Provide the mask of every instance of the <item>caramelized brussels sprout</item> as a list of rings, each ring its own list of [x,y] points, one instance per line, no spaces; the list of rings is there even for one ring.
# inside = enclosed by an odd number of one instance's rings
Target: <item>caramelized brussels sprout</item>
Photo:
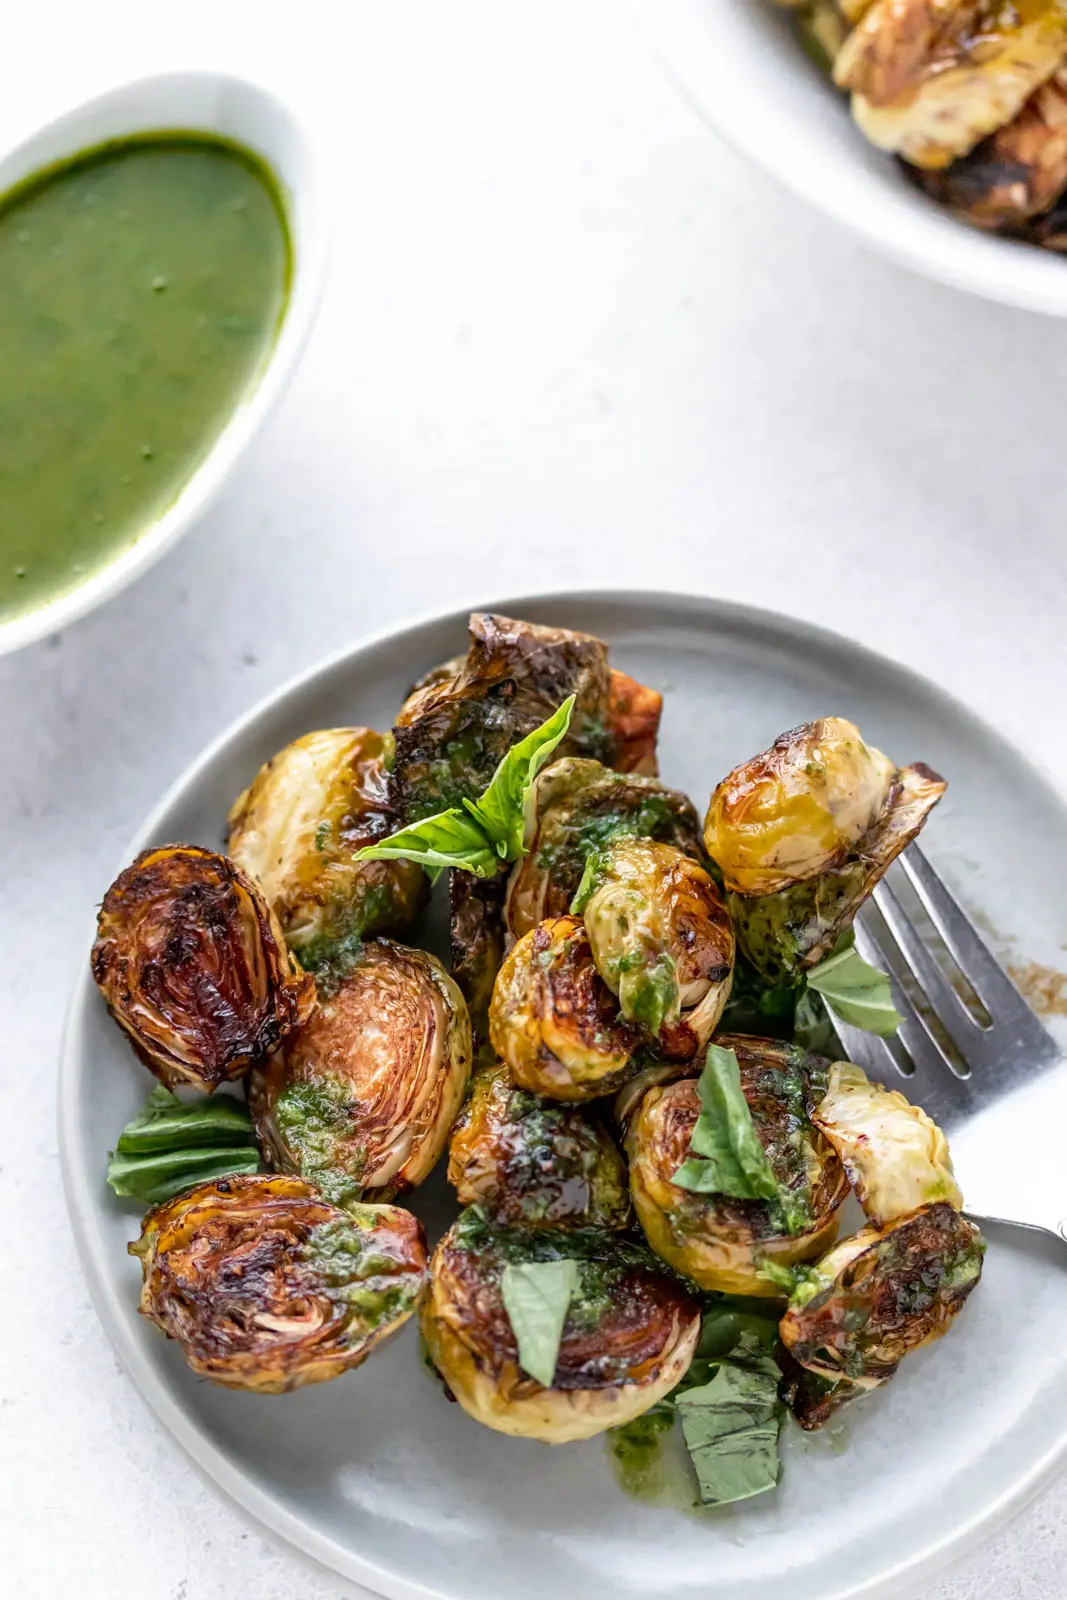
[[[582,913],[595,965],[609,987],[618,995],[622,1015],[668,1043],[667,1053],[692,1057],[707,1043],[729,996],[734,954],[734,936],[731,922],[716,885],[698,863],[671,846],[640,838],[617,837],[591,859],[574,911]]]
[[[513,1087],[503,1066],[497,1065],[476,1073],[470,1095],[454,1127],[447,1175],[462,1205],[478,1204],[500,1225],[535,1227],[593,1227],[611,1230],[628,1227],[631,1214],[626,1168],[615,1143],[600,1122],[573,1105],[555,1102]]]
[[[496,979],[504,956],[505,934],[503,915],[507,879],[504,873],[484,880],[468,872],[453,870],[449,874],[451,959],[452,974],[467,1003],[471,1019],[476,1059],[488,1049],[488,1014]]]
[[[779,1270],[821,1255],[836,1237],[839,1208],[849,1193],[846,1175],[832,1147],[809,1120],[808,1111],[824,1064],[794,1048],[762,1039],[724,1035],[716,1043],[734,1051],[753,1124],[776,1178],[790,1194],[793,1232],[788,1231],[780,1209],[763,1200],[743,1200],[716,1193],[696,1193],[672,1181],[690,1154],[692,1134],[701,1110],[696,1076],[649,1088],[632,1114],[626,1139],[632,1196],[640,1224],[655,1253],[704,1289],[763,1297],[781,1295]]]
[[[464,1410],[479,1422],[504,1433],[558,1443],[584,1439],[642,1414],[672,1390],[688,1369],[700,1330],[700,1310],[674,1276],[662,1271],[642,1247],[625,1238],[601,1232],[491,1229],[474,1209],[464,1214],[437,1246],[431,1264],[431,1290],[419,1317],[431,1360]],[[507,1264],[555,1260],[578,1261],[578,1286],[566,1315],[551,1387],[544,1386],[520,1368],[517,1341],[502,1297],[501,1280]]]
[[[1026,0],[1006,5],[999,0],[873,0],[835,57],[834,78],[839,86],[852,92],[853,116],[868,139],[921,168],[938,170],[971,151],[978,142],[1012,120],[1035,90],[1057,70],[1067,52],[1067,14],[1059,0]]]
[[[423,869],[406,861],[353,861],[355,851],[386,836],[396,824],[388,802],[388,778],[383,759],[383,736],[367,728],[341,728],[313,732],[293,742],[268,761],[230,811],[228,848],[234,861],[261,885],[278,917],[289,946],[309,969],[335,961],[341,948],[375,932],[402,933],[414,922],[427,896],[428,884]]]
[[[611,766],[620,771],[654,777],[658,772],[657,741],[662,709],[662,695],[619,671],[612,669],[610,674],[607,722],[612,744]]]
[[[441,1154],[466,1091],[471,1059],[470,1025],[466,1006],[456,985],[432,955],[383,940],[365,944],[358,964],[287,1045],[285,1051],[249,1076],[247,1094],[261,1147],[274,1169],[300,1175],[336,1202],[355,1196],[385,1200],[423,1182]]]
[[[441,667],[425,677],[405,702],[394,729],[396,746],[392,785],[400,821],[405,825],[480,795],[509,747],[545,721],[573,693],[577,698],[565,751],[648,767],[658,719],[658,697],[621,678],[613,685],[604,643],[591,636],[477,612],[470,619],[471,645],[467,656],[453,674]]]
[[[197,846],[170,845],[144,851],[111,885],[101,907],[91,959],[92,972],[111,1013],[146,1066],[169,1088],[183,1083],[210,1093],[220,1083],[241,1077],[250,1064],[263,1060],[310,1014],[315,1002],[315,982],[292,962],[276,919],[256,884],[229,859]]]
[[[970,153],[939,172],[914,171],[918,185],[934,199],[982,228],[1014,231],[1034,217],[1047,211],[1067,188],[1067,71],[1061,70],[1037,90],[1013,119],[975,147]]]
[[[496,983],[490,1013],[491,1044],[518,1086],[556,1100],[585,1100],[614,1092],[640,1066],[639,1053],[647,1036],[617,1015],[617,1001],[596,970],[584,924],[575,917],[548,919],[518,941],[506,958]]]
[[[813,1268],[802,1275],[780,1325],[780,1338],[790,1358],[783,1395],[804,1428],[818,1427],[842,1404],[890,1379],[904,1356],[942,1336],[981,1277],[984,1243],[977,1229],[945,1201],[920,1208],[880,1230],[872,1226],[841,1242]]]
[[[714,791],[705,824],[705,843],[726,881],[730,913],[742,951],[764,980],[774,984],[819,962],[830,953],[859,908],[900,852],[915,838],[948,785],[923,763],[896,770],[883,754],[864,743],[853,723],[829,717],[782,734],[772,748],[736,769]]]
[[[617,835],[646,837],[671,845],[699,861],[704,861],[697,815],[687,797],[647,777],[620,774],[593,760],[562,758],[543,770],[535,781],[525,839],[527,854],[514,866],[508,883],[506,917],[512,937],[519,938],[546,918],[567,915],[582,878],[587,857]]]
[[[224,1178],[201,1184],[147,1212],[139,1239],[128,1246],[143,1264],[141,1312],[180,1344],[192,1371],[223,1386],[262,1393],[279,1393],[332,1378],[361,1364],[373,1348],[411,1316],[426,1285],[426,1251],[421,1226],[411,1214],[390,1206],[337,1209],[298,1178],[261,1175]]]
[[[812,1111],[811,1118],[837,1152],[869,1220],[880,1227],[923,1206],[944,1201],[960,1210],[964,1201],[954,1177],[948,1144],[942,1131],[919,1106],[911,1104],[902,1094],[869,1081],[862,1068],[849,1062],[836,1062],[830,1068],[826,1090]]]

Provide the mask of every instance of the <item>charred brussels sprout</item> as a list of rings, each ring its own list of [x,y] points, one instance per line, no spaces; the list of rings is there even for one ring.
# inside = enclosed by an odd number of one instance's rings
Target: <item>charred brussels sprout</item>
[[[451,966],[452,974],[467,1003],[471,1018],[476,1058],[488,1050],[488,1014],[496,979],[504,957],[505,937],[503,914],[506,877],[502,873],[493,878],[481,879],[466,871],[452,870],[449,875]]]
[[[660,698],[620,675],[613,679],[604,643],[592,636],[478,612],[470,619],[470,650],[460,663],[451,662],[422,678],[405,703],[394,727],[396,747],[392,784],[400,820],[404,825],[474,798],[485,789],[505,752],[544,721],[573,693],[577,700],[565,750],[647,770],[653,759]]]
[[[607,984],[618,996],[622,1015],[661,1039],[665,1053],[690,1058],[706,1044],[721,1015],[730,991],[734,952],[734,930],[718,890],[702,866],[673,847],[641,838],[618,837],[589,860],[583,886],[572,908],[583,916],[595,965]]]
[[[807,1116],[824,1064],[792,1047],[754,1038],[721,1035],[718,1044],[733,1051],[740,1069],[741,1086],[757,1135],[788,1204],[788,1217],[779,1203],[692,1191],[673,1181],[690,1156],[692,1135],[702,1108],[695,1076],[651,1087],[631,1115],[626,1141],[632,1196],[641,1226],[657,1254],[704,1289],[761,1297],[781,1295],[781,1270],[821,1255],[837,1236],[838,1210],[849,1192],[845,1172],[831,1146]]]
[[[601,1124],[575,1106],[554,1102],[514,1087],[501,1066],[477,1072],[468,1101],[456,1123],[451,1142],[448,1176],[462,1205],[478,1204],[504,1226],[624,1228],[630,1223],[631,1211],[625,1164],[611,1137]]]
[[[663,1271],[642,1247],[618,1236],[597,1232],[493,1229],[474,1211],[466,1212],[437,1246],[431,1265],[431,1291],[421,1310],[421,1327],[433,1363],[464,1410],[484,1425],[508,1434],[559,1444],[588,1437],[641,1415],[673,1389],[688,1369],[700,1330],[700,1310],[674,1276]],[[543,1385],[520,1367],[517,1340],[502,1296],[501,1281],[508,1265],[557,1260],[577,1263],[577,1281],[563,1325],[551,1386]]]
[[[249,1078],[248,1097],[261,1146],[274,1169],[299,1174],[337,1202],[355,1196],[384,1200],[421,1184],[443,1151],[467,1087],[472,1042],[467,1008],[455,984],[433,956],[383,940],[365,944],[358,964],[281,1053]]]
[[[545,769],[536,780],[527,828],[526,854],[513,868],[508,885],[506,915],[509,932],[517,939],[548,917],[567,915],[582,878],[588,856],[619,836],[645,837],[672,845],[700,862],[704,860],[697,814],[686,797],[651,778],[618,773],[593,760],[562,758]]]
[[[226,1178],[201,1184],[147,1213],[140,1238],[129,1246],[144,1269],[140,1311],[180,1344],[192,1371],[224,1386],[262,1393],[279,1393],[329,1379],[361,1364],[372,1349],[411,1316],[426,1285],[426,1252],[421,1226],[408,1212],[390,1206],[337,1209],[300,1179],[261,1175]]]
[[[895,152],[922,169],[943,169],[1016,116],[1030,95],[1061,66],[1067,46],[1067,14],[1058,0],[1026,0],[1025,4],[1002,4],[994,0],[872,0],[834,59],[834,81],[851,92],[853,116],[866,137],[880,148]]]
[[[289,945],[307,968],[333,964],[363,936],[381,932],[402,933],[416,920],[429,888],[423,869],[405,861],[353,861],[355,851],[382,838],[393,829],[382,736],[366,728],[343,728],[312,732],[284,748],[263,767],[229,813],[229,851],[236,863],[260,884],[276,912]]]
[[[728,905],[742,951],[766,982],[776,983],[820,962],[831,951],[861,905],[898,855],[916,837],[947,785],[922,763],[897,770],[881,752],[865,744],[854,725],[836,717],[803,725],[782,736],[767,751],[734,770],[714,791],[705,822],[705,843],[729,890]]]
[[[113,1017],[126,1033],[140,1059],[170,1088],[183,1083],[209,1093],[222,1082],[240,1077],[252,1063],[264,1060],[310,1014],[315,1002],[315,982],[292,962],[275,916],[255,883],[229,859],[197,846],[173,845],[144,851],[111,885],[102,904],[91,959],[92,972]]]
[[[577,917],[549,919],[518,941],[505,960],[496,983],[490,1013],[490,1036],[495,1053],[505,1062],[516,1085],[556,1100],[584,1100],[615,1092],[637,1069],[645,1034],[618,1016],[616,999],[596,971],[585,927]]]
[[[978,1230],[946,1202],[923,1207],[880,1230],[872,1226],[843,1241],[801,1277],[779,1328],[787,1357],[784,1396],[804,1428],[818,1427],[842,1404],[890,1379],[904,1356],[942,1336],[980,1279],[984,1245]]]
[[[912,1104],[901,1094],[869,1081],[861,1067],[847,1062],[836,1062],[830,1068],[826,1090],[812,1112],[812,1120],[836,1150],[868,1218],[879,1227],[922,1206],[943,1201],[960,1210],[964,1201],[953,1174],[948,1145],[943,1132],[920,1107]]]

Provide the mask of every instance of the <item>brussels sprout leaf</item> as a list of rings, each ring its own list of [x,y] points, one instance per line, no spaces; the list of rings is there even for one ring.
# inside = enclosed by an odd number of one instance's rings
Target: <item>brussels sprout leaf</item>
[[[552,716],[509,749],[499,764],[487,788],[478,800],[465,802],[466,809],[485,828],[499,857],[505,861],[515,861],[523,855],[526,815],[533,782],[568,732],[576,698],[573,694],[563,702]]]
[[[109,1160],[107,1179],[115,1194],[157,1204],[193,1184],[237,1173],[256,1173],[261,1166],[248,1109],[235,1099],[220,1097],[185,1103],[160,1085],[150,1093],[141,1109],[123,1131]]]
[[[433,878],[446,867],[469,872],[481,878],[493,878],[503,865],[523,856],[526,810],[534,779],[567,733],[576,699],[572,694],[549,719],[506,751],[482,797],[420,820],[355,853],[354,860],[405,859],[425,866]]]
[[[517,1343],[520,1363],[523,1369],[545,1387],[551,1387],[557,1363],[560,1341],[568,1307],[579,1282],[579,1266],[576,1260],[551,1260],[506,1265],[501,1280],[501,1293]]]
[[[777,1450],[781,1413],[776,1393],[780,1374],[773,1358],[763,1355],[745,1361],[723,1360],[710,1382],[679,1394],[675,1403],[681,1420],[683,1435],[697,1475],[701,1502],[715,1506],[744,1499],[777,1486],[781,1471]]]
[[[883,1037],[894,1035],[902,1019],[893,1006],[890,984],[887,975],[863,960],[853,946],[837,951],[807,972],[807,985],[821,996],[832,1016],[843,1022]]]
[[[736,1198],[778,1200],[779,1186],[757,1132],[741,1086],[739,1066],[733,1051],[710,1044],[699,1084],[701,1111],[690,1138],[693,1155],[675,1171],[672,1182],[696,1193],[718,1193]]]

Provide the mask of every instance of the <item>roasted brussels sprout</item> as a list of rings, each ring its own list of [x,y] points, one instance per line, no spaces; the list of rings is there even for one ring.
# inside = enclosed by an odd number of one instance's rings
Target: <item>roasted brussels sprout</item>
[[[396,824],[388,800],[388,778],[383,759],[385,743],[381,735],[365,727],[315,731],[293,742],[268,761],[232,808],[229,819],[229,852],[238,865],[260,884],[278,917],[288,943],[306,968],[329,964],[363,936],[381,932],[398,934],[408,930],[424,904],[429,886],[423,869],[406,861],[353,861],[355,851],[389,834]]]
[[[431,1290],[419,1317],[425,1341],[435,1366],[464,1410],[478,1421],[498,1431],[558,1444],[585,1438],[638,1417],[673,1389],[688,1369],[700,1330],[700,1310],[675,1277],[660,1269],[644,1248],[620,1236],[600,1232],[492,1229],[474,1210],[466,1212],[438,1244],[431,1263]],[[501,1279],[508,1264],[569,1259],[578,1263],[578,1287],[566,1314],[551,1387],[544,1386],[519,1367],[518,1344],[501,1294]]]
[[[617,837],[590,859],[583,888],[573,907],[583,917],[595,965],[607,984],[618,995],[622,1015],[662,1040],[666,1053],[691,1058],[709,1040],[729,995],[734,953],[734,930],[718,890],[700,864],[671,846],[642,838]]]
[[[881,752],[865,744],[853,723],[829,717],[789,731],[768,750],[731,772],[714,790],[705,823],[705,843],[730,892],[727,902],[742,951],[766,982],[777,983],[813,965],[829,954],[860,906],[902,850],[914,839],[947,786],[942,778],[921,763],[897,770]]]
[[[1034,217],[1047,211],[1067,188],[1067,71],[1060,70],[1036,91],[1013,119],[975,147],[969,154],[939,172],[914,171],[920,187],[935,200],[982,227],[999,230],[1016,230]]]
[[[411,1316],[426,1285],[426,1251],[421,1226],[411,1214],[390,1206],[337,1209],[298,1178],[261,1175],[224,1178],[201,1184],[147,1212],[140,1239],[128,1246],[143,1264],[141,1311],[178,1343],[195,1373],[224,1386],[262,1393],[279,1393],[332,1378],[362,1363],[371,1350]]]
[[[562,758],[543,770],[535,782],[527,827],[526,854],[513,868],[508,885],[506,916],[509,932],[517,939],[548,917],[567,915],[581,881],[588,855],[618,835],[646,837],[671,845],[699,861],[704,861],[697,815],[687,797],[647,777],[620,774],[593,760]]]
[[[618,1016],[617,1001],[596,970],[584,924],[575,917],[548,919],[518,941],[506,958],[497,979],[490,1011],[491,1044],[518,1086],[556,1100],[584,1100],[615,1092],[640,1065],[640,1051],[648,1036]]]
[[[762,1297],[781,1295],[779,1270],[816,1257],[836,1238],[839,1208],[849,1193],[846,1175],[832,1147],[808,1119],[809,1105],[819,1094],[824,1063],[792,1047],[762,1039],[724,1035],[716,1042],[735,1053],[752,1121],[778,1181],[790,1194],[793,1232],[787,1231],[779,1209],[766,1202],[692,1191],[673,1182],[678,1170],[689,1156],[693,1131],[702,1108],[695,1075],[650,1088],[631,1115],[626,1140],[632,1196],[640,1224],[655,1253],[705,1289]]]
[[[942,1336],[981,1277],[984,1243],[977,1229],[946,1202],[921,1207],[880,1230],[872,1226],[841,1242],[814,1267],[802,1274],[780,1325],[781,1340],[789,1358],[783,1395],[805,1429],[819,1426],[843,1403],[883,1383],[894,1374],[904,1355]]]
[[[471,1019],[476,1059],[488,1050],[488,1014],[495,982],[504,956],[505,934],[503,915],[507,879],[504,873],[485,880],[465,871],[452,870],[449,875],[451,960],[452,974],[467,1003]]]
[[[573,693],[576,703],[565,751],[648,768],[658,722],[658,696],[621,676],[613,685],[605,644],[591,636],[477,612],[470,619],[471,645],[467,656],[453,674],[441,667],[425,677],[405,702],[394,729],[396,744],[392,786],[400,821],[405,825],[481,794],[509,747],[542,723]]]
[[[852,92],[853,116],[868,139],[921,168],[938,170],[971,151],[979,141],[1011,121],[1038,87],[1058,69],[1067,53],[1067,14],[1059,0],[1030,0],[1006,5],[1000,0],[875,0],[866,9],[834,59],[834,78],[839,86]]]
[[[170,845],[144,851],[111,885],[101,906],[90,968],[112,1015],[126,1033],[140,1059],[169,1088],[183,1083],[210,1093],[219,1083],[240,1077],[250,1064],[263,1060],[310,1014],[315,1002],[315,980],[294,965],[274,915],[256,884],[229,859],[197,846]]]
[[[356,966],[280,1054],[250,1076],[246,1090],[261,1147],[274,1169],[300,1175],[336,1202],[355,1196],[385,1200],[423,1182],[441,1154],[466,1090],[472,1056],[468,1011],[457,986],[432,955],[383,940],[366,943]]]
[[[812,1110],[811,1118],[837,1152],[869,1220],[880,1227],[923,1206],[944,1201],[960,1210],[964,1201],[954,1177],[946,1136],[919,1106],[913,1105],[901,1094],[869,1081],[863,1069],[849,1062],[836,1062],[830,1068],[826,1090]]]
[[[662,695],[619,671],[612,669],[610,675],[607,720],[611,744],[611,766],[619,771],[654,777],[658,771],[657,742],[662,709]]]
[[[478,1204],[500,1225],[535,1227],[585,1226],[612,1230],[628,1227],[631,1213],[626,1167],[612,1138],[599,1121],[576,1106],[554,1102],[513,1086],[504,1067],[498,1065],[476,1072],[469,1098],[454,1126],[447,1175],[462,1205]]]

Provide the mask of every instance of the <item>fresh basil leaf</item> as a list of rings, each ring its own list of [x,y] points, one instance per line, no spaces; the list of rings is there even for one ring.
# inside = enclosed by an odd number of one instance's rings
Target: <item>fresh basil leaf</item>
[[[518,860],[525,852],[524,839],[530,793],[535,779],[568,732],[576,699],[573,694],[563,702],[552,716],[507,751],[482,795],[475,801],[465,801],[466,810],[482,824],[501,860],[508,862]]]
[[[552,1387],[562,1332],[568,1308],[579,1281],[579,1263],[573,1259],[507,1264],[501,1277],[501,1295],[517,1341],[520,1366],[546,1388]]]
[[[493,878],[500,869],[500,860],[485,828],[477,818],[458,808],[452,808],[401,829],[375,844],[364,847],[355,853],[353,860],[405,859],[432,869],[456,868],[468,871],[481,878]]]
[[[260,1159],[249,1112],[243,1104],[224,1095],[185,1102],[160,1085],[148,1095],[138,1114],[125,1126],[109,1159],[107,1181],[116,1194],[154,1204],[169,1198],[194,1184],[233,1174],[255,1173],[260,1170]]]
[[[777,1396],[779,1372],[772,1358],[761,1354],[749,1364],[723,1359],[710,1382],[679,1394],[675,1403],[681,1420],[684,1439],[696,1472],[701,1500],[704,1504],[719,1505],[745,1499],[775,1487],[782,1473],[777,1451],[781,1412]]]
[[[249,1113],[245,1105],[235,1099],[218,1095],[185,1102],[160,1085],[149,1094],[137,1115],[126,1125],[117,1143],[117,1154],[129,1155],[201,1145],[236,1144],[255,1144],[255,1138]]]
[[[780,1189],[757,1132],[741,1086],[739,1066],[733,1051],[710,1044],[699,1084],[701,1110],[689,1142],[694,1156],[684,1161],[672,1177],[674,1184],[698,1193],[720,1193],[735,1198],[777,1200]]]
[[[838,950],[807,973],[807,985],[822,997],[832,1016],[843,1022],[883,1037],[895,1034],[902,1019],[893,1006],[890,984],[887,975],[865,961],[853,947]]]

